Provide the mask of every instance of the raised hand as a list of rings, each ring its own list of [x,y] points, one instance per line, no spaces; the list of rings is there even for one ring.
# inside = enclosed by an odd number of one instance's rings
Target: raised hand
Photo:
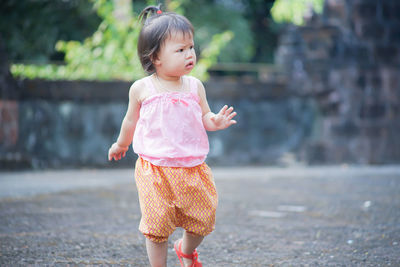
[[[211,120],[214,124],[216,128],[216,129],[221,130],[227,128],[232,125],[238,123],[234,120],[231,119],[237,115],[237,113],[232,111],[235,109],[232,107],[228,107],[226,104],[219,112],[210,118]]]

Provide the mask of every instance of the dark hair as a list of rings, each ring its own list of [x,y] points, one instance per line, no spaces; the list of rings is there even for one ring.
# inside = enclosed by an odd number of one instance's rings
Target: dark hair
[[[181,15],[171,12],[161,12],[160,6],[149,6],[144,9],[139,16],[139,20],[141,20],[143,25],[139,35],[137,51],[141,63],[143,68],[146,72],[151,73],[155,71],[155,68],[152,61],[157,58],[159,52],[161,47],[167,38],[174,32],[181,32],[185,35],[188,34],[192,36],[194,35],[194,28],[188,19]]]

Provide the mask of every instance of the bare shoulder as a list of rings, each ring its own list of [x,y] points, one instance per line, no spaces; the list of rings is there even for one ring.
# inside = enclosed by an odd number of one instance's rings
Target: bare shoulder
[[[145,84],[144,79],[146,78],[142,78],[138,80],[137,80],[131,85],[130,90],[130,94],[133,93],[138,93],[142,90],[144,90]]]
[[[196,82],[197,87],[199,95],[200,95],[205,93],[205,89],[203,83],[197,78],[192,76],[188,76]]]
[[[196,83],[197,84],[204,87],[201,81],[197,78],[193,76],[187,76],[191,78],[190,79],[194,80]]]
[[[210,107],[209,107],[206,95],[206,92],[203,83],[198,79],[190,75],[191,79],[195,80],[197,87],[197,93],[199,97],[199,103],[201,107],[203,116],[209,112],[210,112]]]
[[[139,102],[142,102],[142,100],[146,91],[146,85],[144,81],[144,80],[146,77],[135,81],[131,86],[129,92],[129,97],[135,99]]]

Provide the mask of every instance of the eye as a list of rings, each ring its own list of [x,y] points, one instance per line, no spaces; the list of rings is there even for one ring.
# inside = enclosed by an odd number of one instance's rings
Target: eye
[[[183,49],[178,49],[177,52],[183,52],[185,50]]]
[[[194,49],[194,48],[193,44],[191,47],[190,45],[190,49]]]

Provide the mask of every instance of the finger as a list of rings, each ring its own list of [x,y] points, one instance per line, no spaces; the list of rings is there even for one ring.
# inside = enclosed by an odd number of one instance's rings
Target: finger
[[[226,111],[228,108],[227,104],[226,106],[225,104],[223,107],[219,112],[219,114],[224,115]]]
[[[229,121],[226,125],[226,129],[227,128],[237,123],[235,120],[233,120]]]
[[[229,115],[233,110],[235,108],[231,107],[230,108],[226,110],[225,115]]]
[[[228,116],[228,120],[230,120],[238,114],[235,112],[234,112]]]

